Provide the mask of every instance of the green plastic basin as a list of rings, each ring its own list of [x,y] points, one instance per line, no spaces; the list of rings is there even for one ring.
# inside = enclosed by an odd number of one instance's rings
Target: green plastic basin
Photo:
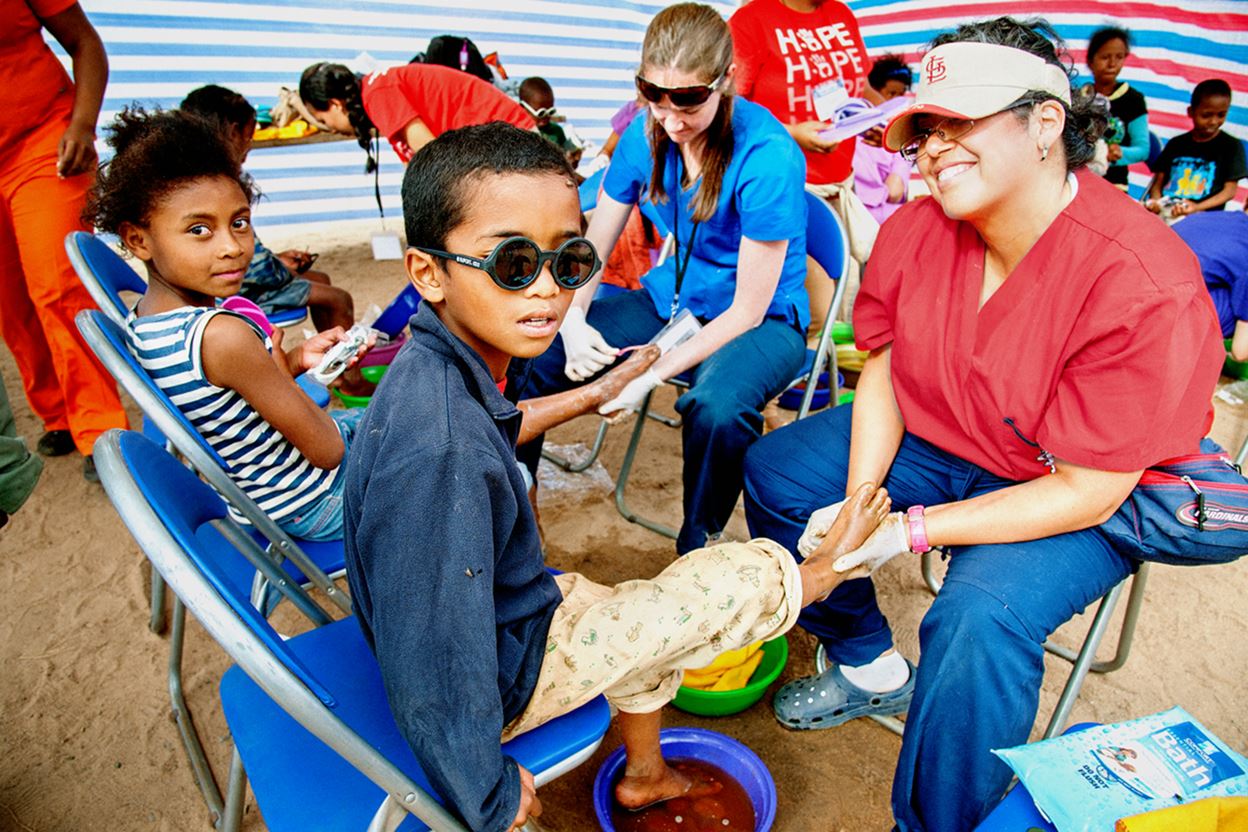
[[[672,704],[684,711],[703,716],[721,716],[735,714],[748,708],[761,699],[770,685],[777,679],[784,668],[788,657],[787,637],[781,636],[763,644],[763,658],[747,685],[741,689],[730,691],[709,691],[680,686]]]
[[[1242,379],[1248,378],[1248,362],[1240,362],[1233,359],[1230,354],[1232,339],[1225,339],[1225,346],[1227,351],[1227,355],[1224,364],[1223,373],[1228,376],[1235,378]]]

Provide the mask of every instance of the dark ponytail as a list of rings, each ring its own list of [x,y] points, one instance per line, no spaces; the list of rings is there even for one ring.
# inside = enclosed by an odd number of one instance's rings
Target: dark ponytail
[[[374,127],[363,106],[361,91],[361,78],[344,65],[322,62],[308,67],[302,74],[299,86],[299,95],[304,103],[318,110],[328,109],[330,99],[338,99],[344,102],[349,121],[356,134],[357,143],[369,154],[369,173],[375,168],[376,164],[372,146]]]

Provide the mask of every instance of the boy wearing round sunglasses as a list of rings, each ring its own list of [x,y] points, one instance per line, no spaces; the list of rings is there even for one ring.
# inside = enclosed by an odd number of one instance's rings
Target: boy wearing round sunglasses
[[[615,798],[628,809],[704,789],[665,764],[658,745],[661,707],[674,696],[686,667],[704,666],[721,652],[781,634],[792,626],[802,605],[828,593],[841,581],[831,562],[863,542],[890,507],[887,493],[867,484],[849,500],[829,538],[837,555],[796,564],[787,551],[767,540],[727,544],[691,552],[655,578],[605,587],[576,574],[549,575],[514,451],[522,417],[514,402],[529,362],[552,343],[577,287],[586,284],[600,264],[592,246],[580,236],[579,200],[570,170],[558,150],[534,133],[496,123],[444,133],[416,154],[406,172],[403,187],[408,276],[425,300],[412,320],[410,341],[391,366],[361,424],[348,464],[345,502],[347,574],[360,626],[376,654],[395,720],[439,796],[472,829],[513,830],[541,812],[532,775],[504,753],[500,743],[604,695],[616,706],[628,761]]]

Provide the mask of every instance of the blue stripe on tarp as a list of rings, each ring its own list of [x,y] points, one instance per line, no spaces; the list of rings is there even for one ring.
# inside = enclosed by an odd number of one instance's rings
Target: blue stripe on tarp
[[[368,26],[306,21],[282,21],[147,15],[131,15],[112,13],[98,13],[91,16],[96,27],[145,28],[191,31],[203,30],[265,32],[289,36],[303,34],[356,35],[366,37],[413,37],[413,54],[422,50],[430,38],[445,32],[433,29],[402,29],[383,24]],[[496,32],[483,33],[479,39],[489,38],[492,43],[507,43],[546,44],[554,46],[575,46],[595,48],[620,48],[620,40],[606,36],[610,30],[627,30],[641,33],[645,28],[611,21],[600,21],[605,36],[598,38],[572,38],[556,35]],[[570,23],[566,18],[552,21],[567,25],[577,25],[576,21]],[[540,22],[532,18],[520,17],[515,22]],[[475,42],[479,37],[468,32]]]
[[[1230,44],[1167,32],[1131,29],[1135,49],[1146,48],[1166,49],[1178,53],[1190,53],[1243,63],[1248,62],[1248,44]],[[950,31],[962,20],[950,19],[947,23],[921,29],[910,29],[905,32],[864,34],[864,42],[870,53],[877,54],[888,49],[911,48],[925,49],[928,43],[938,35]],[[1096,27],[1056,26],[1058,32],[1070,43],[1080,47]],[[1181,55],[1176,57],[1181,61]]]
[[[297,86],[299,79],[298,73],[276,70],[165,69],[161,70],[111,69],[109,79],[111,83],[118,84],[185,83],[195,85],[213,83],[228,87],[232,84],[269,82],[273,84],[275,89],[283,85]],[[606,79],[586,79],[568,75],[558,75],[546,72],[542,75],[557,89],[562,85],[580,87],[596,90],[632,90],[631,74],[635,69],[635,65],[628,65],[629,81]],[[557,100],[594,101],[598,99],[565,93]],[[517,73],[524,78],[528,73]]]

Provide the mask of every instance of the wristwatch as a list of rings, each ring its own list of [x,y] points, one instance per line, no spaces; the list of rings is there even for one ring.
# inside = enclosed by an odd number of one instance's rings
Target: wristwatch
[[[921,505],[914,505],[907,510],[907,521],[909,533],[911,551],[917,554],[921,554],[930,551],[931,547],[928,541],[925,522],[925,507]]]

